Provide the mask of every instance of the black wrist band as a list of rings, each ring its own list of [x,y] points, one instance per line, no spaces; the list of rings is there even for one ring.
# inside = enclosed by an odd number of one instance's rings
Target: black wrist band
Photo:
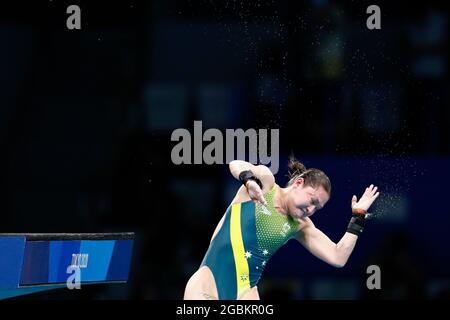
[[[365,222],[365,217],[362,215],[353,215],[349,223],[347,228],[347,232],[354,234],[358,236],[362,233],[364,228]]]
[[[261,182],[258,178],[254,176],[253,172],[249,170],[244,170],[246,171],[242,171],[239,175],[239,180],[243,183],[244,187],[248,181],[251,180],[255,181],[260,187],[262,190],[263,188],[263,186]]]

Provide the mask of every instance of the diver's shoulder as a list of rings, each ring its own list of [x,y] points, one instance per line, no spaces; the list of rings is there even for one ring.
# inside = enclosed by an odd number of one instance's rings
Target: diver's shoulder
[[[299,218],[295,220],[298,222],[299,228],[298,226],[298,231],[301,231],[305,229],[306,228],[310,227],[314,227],[314,223],[312,221],[309,217],[304,217],[306,218]]]
[[[251,201],[251,199],[247,192],[246,188],[242,185],[237,192],[231,203],[231,205],[238,203],[246,202],[247,201]]]

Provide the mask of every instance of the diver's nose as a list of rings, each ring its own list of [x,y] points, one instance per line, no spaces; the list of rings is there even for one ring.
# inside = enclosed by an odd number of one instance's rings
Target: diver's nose
[[[307,214],[311,215],[312,214],[315,212],[316,208],[314,205],[309,206],[306,210]]]

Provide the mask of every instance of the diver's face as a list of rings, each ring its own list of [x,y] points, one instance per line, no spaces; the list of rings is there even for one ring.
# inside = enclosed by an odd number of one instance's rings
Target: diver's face
[[[291,199],[289,207],[289,211],[292,216],[296,218],[304,218],[312,216],[316,211],[322,209],[329,199],[329,195],[322,186],[315,188],[309,186],[305,186],[303,178],[300,178],[293,183],[291,191]]]

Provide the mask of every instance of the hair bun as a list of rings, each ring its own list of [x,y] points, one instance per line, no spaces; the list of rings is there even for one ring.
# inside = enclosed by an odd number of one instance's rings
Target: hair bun
[[[288,175],[289,179],[292,179],[294,176],[299,175],[307,171],[306,167],[293,156],[290,156],[289,158],[288,169]]]
[[[295,182],[296,178],[303,177],[305,185],[315,187],[322,186],[327,193],[331,196],[331,183],[329,179],[323,171],[315,168],[310,168],[308,169],[292,155],[289,157],[288,168],[288,177],[289,179],[288,186]]]

